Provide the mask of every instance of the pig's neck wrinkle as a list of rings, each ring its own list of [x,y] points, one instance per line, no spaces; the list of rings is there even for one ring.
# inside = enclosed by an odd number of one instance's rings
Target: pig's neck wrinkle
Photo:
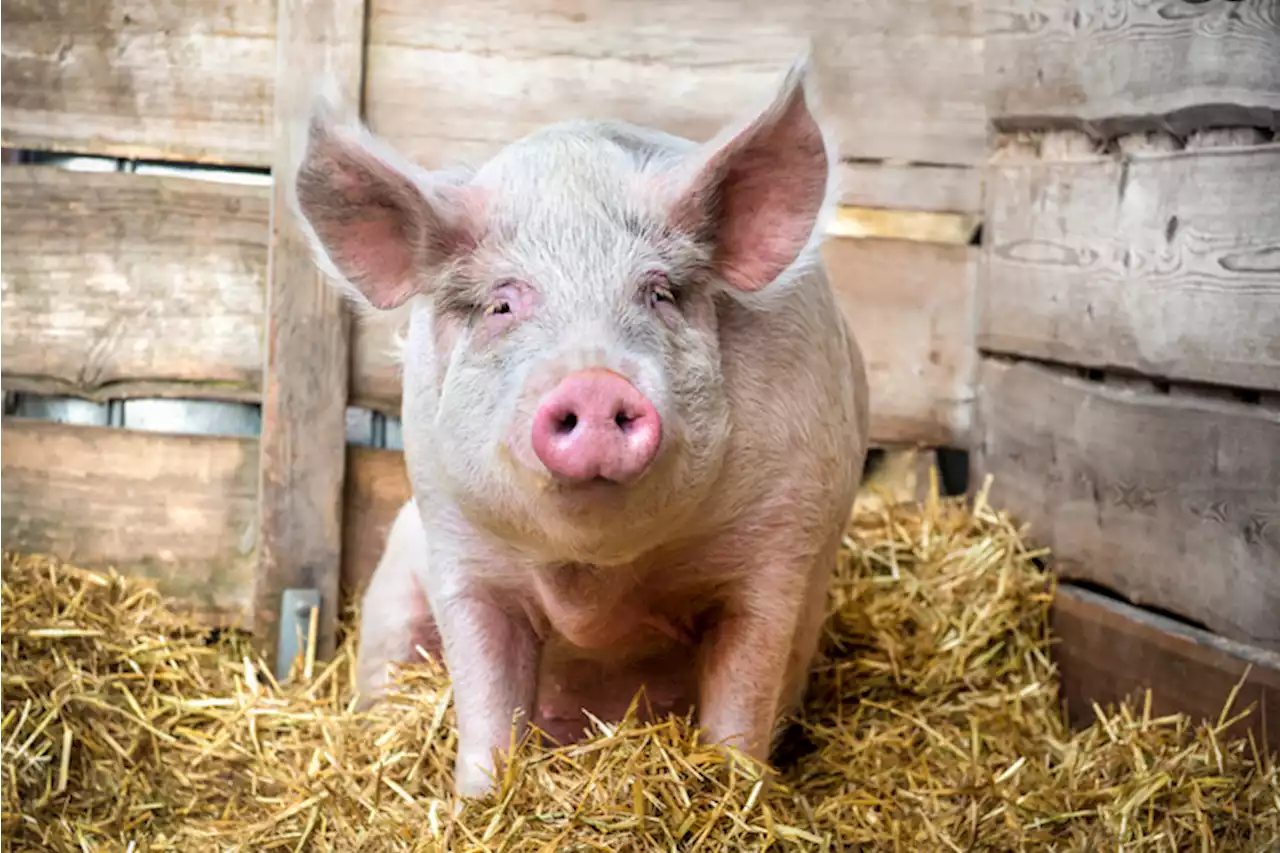
[[[579,595],[589,595],[594,599],[602,593],[607,598],[615,594],[617,590],[631,586],[635,570],[631,566],[602,568],[591,564],[578,562],[566,562],[544,567],[539,573],[539,585],[544,591],[553,595],[565,596],[571,599]]]

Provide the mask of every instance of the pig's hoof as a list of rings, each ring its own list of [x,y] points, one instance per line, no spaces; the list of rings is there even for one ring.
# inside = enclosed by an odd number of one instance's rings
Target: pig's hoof
[[[493,792],[494,784],[490,762],[464,759],[460,753],[455,766],[455,792],[459,797],[474,798],[483,797]]]

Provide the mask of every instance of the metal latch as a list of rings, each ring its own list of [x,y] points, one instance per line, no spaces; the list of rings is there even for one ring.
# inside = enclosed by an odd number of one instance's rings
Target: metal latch
[[[321,592],[315,588],[285,589],[282,594],[276,663],[276,681],[282,683],[288,678],[291,668],[299,655],[303,655],[303,676],[309,678],[314,664],[321,603]]]

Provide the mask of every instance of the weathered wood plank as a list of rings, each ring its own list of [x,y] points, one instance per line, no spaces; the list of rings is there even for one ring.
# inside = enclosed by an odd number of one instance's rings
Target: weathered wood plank
[[[342,587],[346,594],[359,594],[371,576],[384,551],[391,525],[402,506],[413,496],[402,451],[356,447],[349,447],[344,518]]]
[[[1104,709],[1130,698],[1142,703],[1142,691],[1151,690],[1151,715],[1186,714],[1197,723],[1206,720],[1216,724],[1234,688],[1241,685],[1228,715],[1228,719],[1254,706],[1249,716],[1229,727],[1227,737],[1244,737],[1251,732],[1260,748],[1274,753],[1280,746],[1280,654],[1241,644],[1079,587],[1063,584],[1058,590],[1051,612],[1051,629],[1057,641],[1052,654],[1061,674],[1061,692],[1071,724],[1084,727],[1094,720],[1093,703]]]
[[[198,617],[216,623],[250,625],[257,521],[257,457],[255,441],[239,438],[171,435],[6,418],[0,436],[4,484],[0,517],[4,549],[55,555],[86,568],[110,568],[155,579],[163,591],[186,600]]]
[[[942,213],[979,213],[982,208],[982,172],[980,168],[906,163],[849,161],[841,163],[838,172],[841,188],[841,204],[893,210],[909,210]]]
[[[1089,382],[1061,371],[1027,363],[1011,365],[984,358],[980,367],[978,420],[982,434],[975,453],[976,476],[994,475],[991,500],[1030,524],[1033,538],[1053,549],[1055,569],[1066,579],[1085,579],[1116,591],[1135,604],[1158,607],[1202,624],[1225,637],[1280,650],[1280,414],[1280,408],[1179,394],[1166,394],[1136,385]]]
[[[786,67],[812,40],[824,100],[830,103],[845,157],[970,164],[980,162],[985,148],[981,53],[976,3],[951,0],[844,2],[837,0],[675,2],[562,4],[521,0],[447,0],[431,4],[428,25],[422,5],[411,0],[375,0],[371,5],[366,103],[372,127],[430,167],[457,158],[478,159],[545,123],[570,118],[618,118],[701,139],[763,102]]]
[[[268,194],[264,188],[116,173],[77,173],[44,166],[3,166],[0,220],[4,250],[0,257],[0,353],[6,389],[100,399],[148,395],[257,400],[261,384],[263,299],[267,249]]]
[[[270,127],[275,66],[276,5],[240,0],[3,0],[2,118],[0,135],[7,146],[131,157],[261,165],[270,164]]]
[[[863,351],[871,389],[871,442],[885,445],[968,446],[977,356],[972,340],[977,251],[967,246],[891,240],[833,240],[826,241],[823,252],[837,298]]]
[[[999,128],[1069,125],[1091,126],[1106,135],[1152,128],[1172,129],[1180,133],[1205,125],[1280,126],[1280,6],[1273,0],[1213,0],[1191,3],[1184,0],[1125,0],[1103,3],[1098,0],[988,0],[983,5],[988,115]]]
[[[874,238],[967,246],[971,244],[981,224],[980,215],[976,213],[933,212],[914,210],[889,210],[880,208],[840,205],[827,225],[826,234],[830,237]]]
[[[282,593],[289,588],[315,588],[322,598],[315,656],[327,659],[335,648],[340,606],[343,483],[345,473],[346,411],[350,361],[348,311],[338,291],[323,278],[291,208],[286,177],[296,172],[307,139],[296,123],[305,120],[316,79],[330,80],[345,104],[359,103],[363,59],[365,0],[277,0],[279,39],[276,70],[273,173],[282,178],[273,182],[267,304],[262,433],[260,437],[260,545],[254,597],[256,634],[270,660],[274,662]]]
[[[980,348],[1088,366],[1117,366],[1166,377],[1280,391],[1280,203],[1280,143],[1261,146],[1148,155],[1123,159],[1033,163],[991,167],[989,171],[985,280],[981,291]]]
[[[124,573],[156,579],[161,590],[188,604],[194,617],[215,624],[237,624],[250,630],[257,538],[258,442],[249,438],[176,435],[6,417],[1,434],[4,485],[0,535],[5,549],[54,555],[86,568],[114,567]],[[402,452],[348,446],[343,519],[343,589],[354,592],[369,577],[382,554],[390,524],[410,493]]]

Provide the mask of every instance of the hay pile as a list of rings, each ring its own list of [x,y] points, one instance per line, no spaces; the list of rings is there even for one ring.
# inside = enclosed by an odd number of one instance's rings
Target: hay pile
[[[552,749],[523,743],[495,799],[470,804],[455,820],[447,793],[455,741],[448,679],[428,662],[403,673],[404,695],[361,716],[349,711],[353,649],[349,639],[333,662],[281,688],[235,636],[209,642],[170,613],[164,600],[140,585],[35,558],[6,557],[3,588],[3,833],[5,850],[299,850],[687,851],[860,849],[892,851],[1047,850],[1268,850],[1280,835],[1280,773],[1247,742],[1224,742],[1220,726],[1151,718],[1138,706],[1118,709],[1084,732],[1070,733],[1060,719],[1045,618],[1053,587],[1006,518],[978,501],[978,510],[934,499],[922,506],[886,507],[854,518],[832,598],[830,626],[802,726],[808,747],[766,788],[752,766],[696,744],[684,721],[644,727],[629,722],[578,747]]]

